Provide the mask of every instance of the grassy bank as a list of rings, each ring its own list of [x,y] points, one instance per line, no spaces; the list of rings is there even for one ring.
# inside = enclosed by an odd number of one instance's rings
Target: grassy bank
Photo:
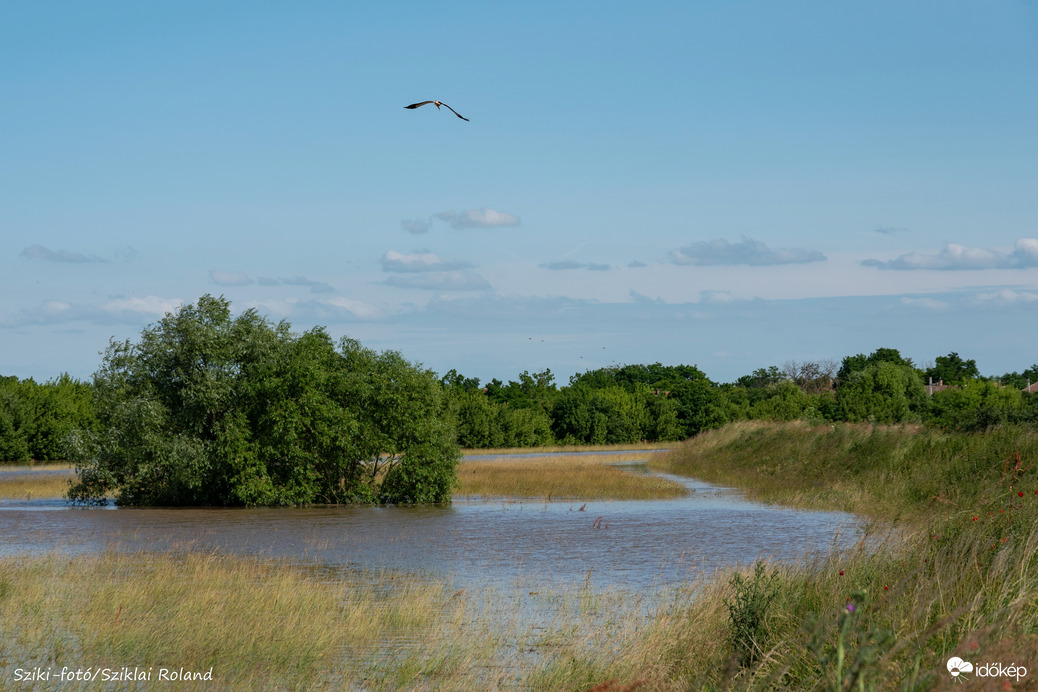
[[[842,424],[813,426],[803,422],[773,423],[753,421],[732,424],[689,440],[667,454],[654,455],[649,462],[650,468],[736,486],[756,499],[802,507],[845,510],[883,521],[944,522],[961,512],[968,513],[1008,495],[1015,479],[1035,491],[1038,429],[1008,426],[977,434],[949,433],[924,428]],[[1021,467],[1014,471],[1018,455]]]
[[[620,500],[673,498],[686,495],[683,484],[657,476],[634,473],[617,464],[644,460],[645,454],[618,453],[579,457],[555,456],[490,460],[462,460],[458,467],[459,489],[455,492],[456,497],[474,496],[491,497],[503,496],[523,498],[569,498],[585,500],[612,499]]]
[[[1033,428],[1007,427],[968,436],[915,428],[745,423],[701,435],[649,463],[657,468],[743,488],[757,499],[817,508],[851,510],[873,518],[887,539],[821,557],[810,564],[704,575],[654,595],[602,593],[589,582],[563,591],[510,590],[494,595],[458,592],[416,576],[329,574],[257,559],[191,555],[8,558],[0,560],[0,630],[7,680],[15,666],[88,664],[214,668],[229,689],[419,689],[674,690],[928,690],[954,687],[945,663],[954,655],[974,663],[1025,666],[1025,678],[970,679],[964,689],[1034,689],[1038,682],[1038,433]],[[608,465],[598,457],[583,473]],[[530,606],[547,617],[529,619]]]
[[[658,664],[638,672],[660,688],[698,689],[702,687],[831,689],[934,689],[954,682],[944,664],[954,655],[969,661],[1024,665],[1031,669],[1023,683],[1038,687],[1038,435],[1032,428],[1009,427],[969,436],[909,428],[749,423],[734,425],[695,438],[652,466],[746,489],[755,498],[804,506],[861,512],[900,530],[881,548],[831,555],[813,566],[769,568],[762,574],[710,582],[695,616],[676,622],[668,641],[681,643],[659,650]],[[1001,686],[1005,679],[974,682]]]

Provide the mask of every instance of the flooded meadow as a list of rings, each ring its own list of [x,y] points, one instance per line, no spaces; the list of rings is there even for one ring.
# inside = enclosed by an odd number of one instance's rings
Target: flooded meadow
[[[532,579],[559,585],[585,582],[590,577],[596,585],[635,589],[684,581],[698,572],[749,564],[762,557],[785,563],[803,560],[818,552],[854,543],[861,536],[861,521],[844,513],[797,510],[749,501],[740,491],[678,476],[656,474],[684,484],[688,495],[674,499],[637,501],[517,498],[463,498],[443,506],[400,507],[350,506],[263,509],[161,508],[87,508],[70,506],[58,499],[0,500],[0,522],[4,537],[0,550],[7,555],[59,550],[77,554],[115,550],[132,551],[194,550],[276,558],[337,568],[420,572],[465,588],[480,585],[503,586]],[[630,473],[647,473],[643,462],[625,462]]]

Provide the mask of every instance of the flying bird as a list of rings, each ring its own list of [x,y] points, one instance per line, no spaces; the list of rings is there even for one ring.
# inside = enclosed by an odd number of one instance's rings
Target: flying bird
[[[448,105],[437,100],[431,100],[412,104],[404,107],[408,109],[414,109],[427,104],[434,104],[438,109],[442,106],[446,107],[458,117],[463,120],[469,122],[469,119],[462,116],[456,111]]]

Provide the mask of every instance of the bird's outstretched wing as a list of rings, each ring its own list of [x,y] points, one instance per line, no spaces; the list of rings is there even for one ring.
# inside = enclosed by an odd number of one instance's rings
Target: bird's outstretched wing
[[[461,115],[447,104],[441,102],[442,105],[446,107],[450,110],[458,117],[468,122],[470,120]]]
[[[406,109],[414,109],[427,104],[435,104],[438,109],[441,105],[446,107],[458,117],[465,121],[469,122],[469,119],[462,116],[456,111],[448,105],[442,102],[433,100],[420,102],[405,106]]]

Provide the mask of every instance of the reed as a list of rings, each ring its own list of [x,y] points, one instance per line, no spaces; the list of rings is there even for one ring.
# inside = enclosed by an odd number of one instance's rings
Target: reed
[[[70,470],[67,474],[56,475],[52,474],[42,474],[27,470],[23,473],[19,471],[0,474],[0,499],[20,499],[25,500],[63,498],[68,489],[74,473]]]
[[[554,684],[615,681],[617,685],[641,681],[646,689],[932,689],[952,682],[944,663],[953,655],[972,661],[1026,664],[1038,660],[1038,478],[1034,429],[1009,427],[974,435],[948,434],[930,430],[756,423],[734,426],[696,438],[659,465],[710,480],[740,485],[761,498],[829,508],[864,507],[890,530],[881,544],[861,542],[855,549],[835,552],[806,566],[774,566],[776,598],[767,612],[755,665],[740,666],[730,639],[733,622],[721,605],[733,595],[732,575],[719,573],[703,583],[687,610],[671,608],[660,615],[621,659],[599,665],[594,671],[555,668]]]
[[[5,666],[27,669],[69,666],[151,669],[153,683],[160,668],[213,671],[213,682],[180,685],[182,689],[301,689],[352,687],[376,673],[388,679],[400,675],[400,661],[386,656],[385,642],[407,640],[412,651],[435,650],[441,669],[451,666],[454,657],[444,655],[444,631],[458,628],[465,601],[452,598],[443,585],[415,577],[393,579],[383,575],[352,574],[334,578],[296,566],[254,558],[192,553],[110,553],[94,556],[72,556],[56,553],[41,557],[8,557],[0,559],[0,640],[5,641]]]
[[[546,457],[493,460],[462,460],[457,469],[459,487],[454,496],[511,497],[530,498],[642,500],[680,497],[688,493],[680,482],[658,476],[635,473],[616,464],[644,460],[644,455],[619,453],[589,457],[550,456]]]
[[[1009,426],[973,436],[910,428],[789,424],[742,424],[699,436],[662,461],[666,468],[745,488],[763,499],[829,508],[860,508],[885,529],[882,542],[866,541],[800,565],[765,565],[774,595],[751,631],[755,656],[738,657],[730,605],[746,594],[754,569],[722,570],[650,594],[596,589],[592,580],[558,589],[505,589],[500,593],[467,593],[418,575],[334,573],[252,558],[189,554],[66,556],[0,559],[0,634],[7,668],[58,665],[71,661],[213,669],[221,687],[231,689],[399,689],[694,690],[705,689],[906,690],[945,688],[953,682],[944,664],[951,657],[1029,667],[1025,687],[1038,678],[1038,432]],[[1009,680],[970,681],[980,690]],[[609,469],[608,462],[595,456],[588,465]]]
[[[601,445],[550,445],[533,448],[527,447],[497,448],[467,448],[462,450],[463,455],[502,455],[528,453],[532,452],[541,453],[560,453],[590,451],[607,451],[628,452],[640,450],[663,450],[673,448],[677,443],[673,442],[640,442],[632,443]]]

